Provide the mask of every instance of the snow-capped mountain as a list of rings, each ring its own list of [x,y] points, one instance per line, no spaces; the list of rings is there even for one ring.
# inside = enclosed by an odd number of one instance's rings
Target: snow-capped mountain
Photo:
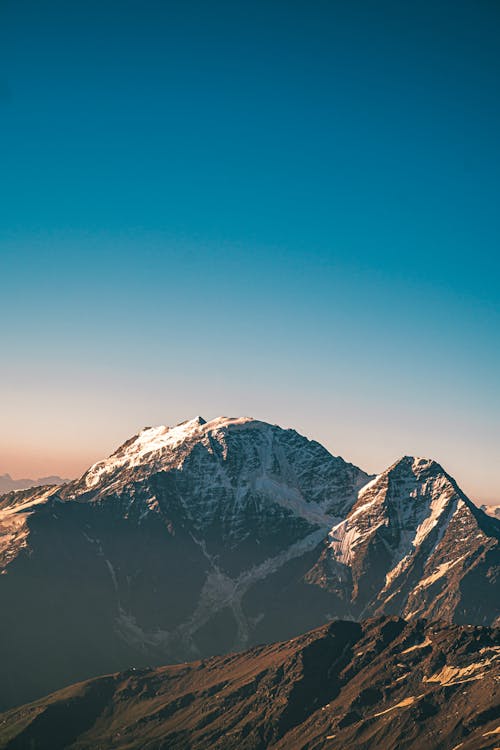
[[[174,508],[183,518],[192,533],[206,535],[208,531],[232,547],[244,540],[256,548],[263,544],[276,525],[286,519],[286,526],[294,526],[293,537],[304,538],[304,531],[331,526],[333,520],[343,518],[355,502],[358,490],[370,479],[363,471],[332,455],[316,442],[307,440],[292,430],[286,430],[249,418],[219,418],[208,422],[198,417],[171,428],[163,426],[145,429],[124,444],[107,459],[96,463],[78,480],[64,487],[60,495],[66,499],[98,503],[107,502],[111,496],[121,507],[126,517],[142,518],[149,513],[170,517]],[[281,544],[277,538],[272,545]]]
[[[0,706],[30,699],[69,682],[134,665],[167,663],[242,648],[255,643],[290,637],[333,618],[358,618],[380,612],[441,618],[457,622],[492,623],[498,616],[500,523],[473,506],[438,464],[406,457],[375,478],[297,433],[249,418],[220,418],[207,422],[198,418],[173,427],[146,428],[65,487],[14,492],[0,499],[0,597],[5,615],[0,619],[0,657],[7,677],[1,686]]]
[[[310,580],[339,595],[346,603],[348,614],[357,619],[374,613],[401,614],[406,617],[427,617],[463,623],[493,623],[500,614],[499,549],[500,525],[485,515],[470,502],[440,465],[427,459],[404,457],[361,489],[357,501],[345,519],[331,528],[320,560],[308,574]]]

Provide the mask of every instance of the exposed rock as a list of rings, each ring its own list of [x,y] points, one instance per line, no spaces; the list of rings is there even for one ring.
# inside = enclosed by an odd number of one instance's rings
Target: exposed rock
[[[498,746],[500,727],[500,630],[487,628],[433,624],[422,621],[407,623],[397,618],[379,618],[361,623],[337,621],[292,640],[202,662],[153,669],[131,670],[70,687],[35,703],[0,716],[0,746],[6,750],[44,749],[100,750],[188,750],[268,750],[308,749],[407,750],[492,750]]]

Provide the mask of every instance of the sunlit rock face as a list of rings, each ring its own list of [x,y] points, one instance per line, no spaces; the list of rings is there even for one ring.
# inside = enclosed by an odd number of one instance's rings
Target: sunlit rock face
[[[492,624],[500,613],[499,548],[500,524],[487,516],[465,497],[451,477],[433,460],[404,457],[370,482],[359,492],[358,499],[345,519],[332,528],[320,559],[307,575],[309,580],[343,598],[351,616],[356,619],[376,613],[400,614],[407,618],[426,617],[454,622]]]
[[[287,638],[335,618],[358,619],[376,613],[443,618],[452,622],[492,623],[498,615],[499,523],[475,508],[436,462],[406,457],[378,477],[371,476],[297,433],[250,418],[220,418],[207,422],[198,418],[173,427],[145,428],[106,459],[95,464],[80,479],[58,488],[41,488],[0,497],[0,600],[2,604],[0,651],[5,677],[0,688],[0,706],[13,705],[80,679],[132,666],[176,662],[244,648],[256,643]]]

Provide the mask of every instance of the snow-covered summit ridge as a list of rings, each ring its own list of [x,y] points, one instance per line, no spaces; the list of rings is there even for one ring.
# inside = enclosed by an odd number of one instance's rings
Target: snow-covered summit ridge
[[[172,427],[165,425],[144,428],[137,434],[123,444],[109,457],[92,465],[82,478],[89,490],[99,484],[106,476],[126,467],[131,468],[148,465],[155,471],[161,470],[163,462],[165,469],[179,468],[185,456],[194,442],[203,442],[207,436],[218,431],[233,430],[252,423],[256,426],[265,424],[249,417],[233,418],[219,417],[208,422],[198,415],[193,419],[182,422]],[[171,459],[173,450],[179,460],[178,465],[173,467]],[[187,451],[176,451],[184,445]]]
[[[330,535],[330,546],[334,559],[345,565],[351,565],[358,551],[373,539],[379,530],[386,529],[393,537],[387,548],[396,567],[422,545],[432,531],[446,518],[465,505],[472,508],[472,503],[463,495],[454,481],[435,460],[420,457],[404,456],[362,488],[357,500],[347,518],[332,528]]]
[[[417,479],[425,472],[430,470],[443,471],[442,467],[432,459],[421,457],[416,457],[405,455],[395,461],[390,467],[380,474],[376,475],[360,489],[358,496],[359,500],[370,491],[373,487],[377,486],[392,472],[404,471],[411,467],[411,471]],[[364,503],[357,503],[352,512],[357,512],[364,507]]]
[[[101,500],[125,492],[138,498],[138,482],[142,485],[141,495],[144,507],[155,505],[156,479],[147,491],[143,483],[160,474],[169,474],[191,511],[199,515],[233,512],[238,515],[240,507],[259,507],[269,502],[280,505],[289,512],[302,516],[306,505],[308,521],[312,522],[311,511],[315,506],[316,522],[329,523],[344,516],[356,500],[358,490],[372,478],[360,469],[333,455],[320,444],[301,435],[292,429],[286,429],[249,417],[219,417],[207,422],[200,416],[171,427],[167,426],[146,427],[123,444],[109,457],[96,463],[78,480],[63,488],[64,499]]]

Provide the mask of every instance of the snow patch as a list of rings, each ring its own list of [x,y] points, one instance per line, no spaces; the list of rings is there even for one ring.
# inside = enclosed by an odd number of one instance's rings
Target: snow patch
[[[401,655],[410,653],[421,649],[429,647],[427,646],[432,646],[432,642],[427,636],[424,641],[422,643],[418,644],[417,644],[406,649],[401,652]]]
[[[398,703],[391,707],[383,711],[373,714],[372,718],[378,717],[386,714],[396,709],[400,708],[404,708],[408,707],[412,705],[426,694],[420,694],[422,695],[408,697],[402,700]]]

